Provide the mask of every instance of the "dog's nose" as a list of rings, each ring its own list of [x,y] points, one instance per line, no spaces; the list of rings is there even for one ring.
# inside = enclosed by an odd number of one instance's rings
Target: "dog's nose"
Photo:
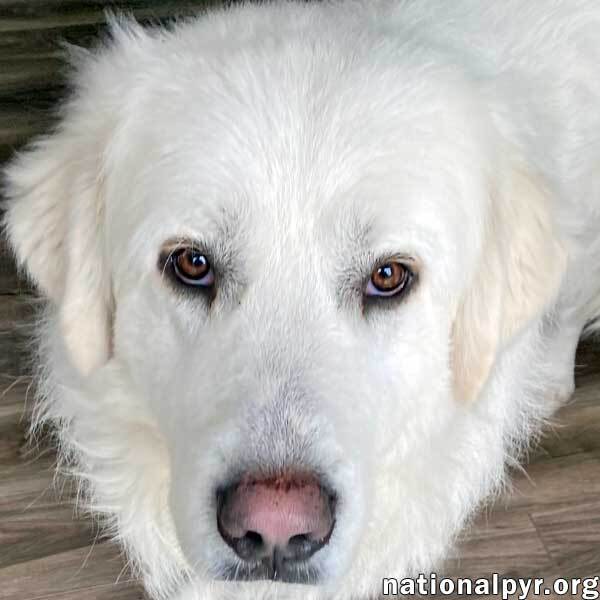
[[[219,532],[224,540],[240,558],[253,563],[259,562],[271,564],[270,576],[277,579],[277,573],[286,562],[288,567],[308,559],[328,543],[334,526],[335,498],[323,488],[316,476],[301,474],[289,474],[276,477],[258,479],[251,476],[246,476],[220,493],[217,519]]]

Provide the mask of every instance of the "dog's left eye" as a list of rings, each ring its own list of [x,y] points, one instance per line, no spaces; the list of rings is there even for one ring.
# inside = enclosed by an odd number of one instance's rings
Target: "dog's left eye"
[[[389,297],[398,295],[407,289],[411,281],[413,276],[412,272],[408,266],[400,262],[391,260],[378,266],[372,271],[371,276],[366,286],[365,291],[366,296],[373,297]]]
[[[202,287],[211,287],[214,283],[214,272],[207,257],[202,253],[191,248],[184,248],[174,252],[171,256],[171,261],[173,272],[176,278],[182,283],[189,286]]]

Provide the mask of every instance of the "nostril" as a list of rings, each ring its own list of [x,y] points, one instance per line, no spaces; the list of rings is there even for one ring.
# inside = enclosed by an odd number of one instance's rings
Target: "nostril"
[[[312,540],[305,534],[293,536],[289,541],[287,547],[285,550],[285,556],[294,560],[305,560],[311,556],[326,543],[322,541],[321,542]]]
[[[254,560],[262,554],[264,554],[265,549],[262,536],[256,532],[250,531],[243,536],[236,538],[224,538],[227,543],[235,551],[238,556],[244,560]]]
[[[290,539],[288,543],[291,545],[298,545],[303,543],[310,542],[309,538],[307,534],[299,534],[301,535],[296,535],[290,538]]]
[[[258,547],[262,545],[263,541],[262,537],[259,533],[252,531],[248,531],[245,536],[248,540],[249,542]]]
[[[243,558],[247,560],[255,559],[260,556],[267,553],[268,549],[265,545],[263,538],[258,532],[250,531],[240,538],[234,550]]]

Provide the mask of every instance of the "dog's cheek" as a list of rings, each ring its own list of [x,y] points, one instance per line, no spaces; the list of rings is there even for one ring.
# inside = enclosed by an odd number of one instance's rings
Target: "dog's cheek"
[[[399,313],[387,326],[384,333],[379,333],[370,346],[369,353],[372,372],[369,376],[373,383],[373,404],[383,426],[395,430],[389,439],[398,439],[410,434],[418,421],[426,421],[429,415],[436,414],[451,402],[451,374],[449,365],[450,349],[449,333],[450,327],[450,318],[446,307],[434,302],[427,289],[415,291],[419,296],[408,300],[405,305],[399,308]]]
[[[168,390],[177,374],[178,346],[180,353],[184,343],[183,334],[174,317],[174,312],[165,304],[163,300],[144,286],[124,292],[116,301],[114,328],[114,356],[116,361],[126,369],[133,384],[149,407],[158,413],[164,408],[171,409],[176,395]]]
[[[396,323],[398,332],[392,340],[372,346],[369,353],[372,357],[369,378],[374,382],[371,396],[372,414],[370,427],[374,428],[373,446],[376,459],[372,463],[369,514],[374,515],[362,537],[360,559],[368,562],[370,556],[380,556],[380,544],[387,543],[393,547],[401,568],[418,553],[410,551],[409,547],[418,547],[412,537],[418,527],[413,527],[404,514],[413,514],[419,502],[429,505],[431,501],[428,489],[431,485],[429,478],[438,476],[429,472],[422,457],[431,456],[433,447],[439,447],[458,410],[452,398],[448,340],[449,318],[438,309],[430,307],[425,297],[421,305]],[[373,565],[373,572],[379,572],[379,565]]]

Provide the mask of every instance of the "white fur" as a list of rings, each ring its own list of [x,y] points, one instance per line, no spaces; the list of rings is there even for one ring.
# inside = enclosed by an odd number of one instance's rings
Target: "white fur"
[[[103,518],[155,599],[296,598],[345,600],[376,596],[383,577],[410,576],[438,565],[476,509],[502,486],[506,465],[516,460],[544,420],[573,391],[573,354],[582,329],[599,330],[600,302],[600,6],[596,0],[415,1],[395,2],[360,1],[245,5],[209,13],[166,30],[144,30],[133,22],[113,22],[112,39],[104,48],[75,54],[74,91],[56,131],[18,156],[6,171],[7,232],[18,259],[51,302],[40,330],[40,395],[35,424],[53,423],[64,462],[81,480],[82,502]],[[317,587],[216,581],[235,557],[217,535],[213,492],[232,472],[259,466],[313,468],[326,475],[339,493],[337,521],[330,543],[313,558],[323,578]],[[177,294],[156,265],[162,243],[180,237],[202,240],[227,264],[211,311],[195,296]],[[356,269],[367,274],[377,257],[399,254],[413,255],[421,266],[417,286],[400,304],[361,309]]]

